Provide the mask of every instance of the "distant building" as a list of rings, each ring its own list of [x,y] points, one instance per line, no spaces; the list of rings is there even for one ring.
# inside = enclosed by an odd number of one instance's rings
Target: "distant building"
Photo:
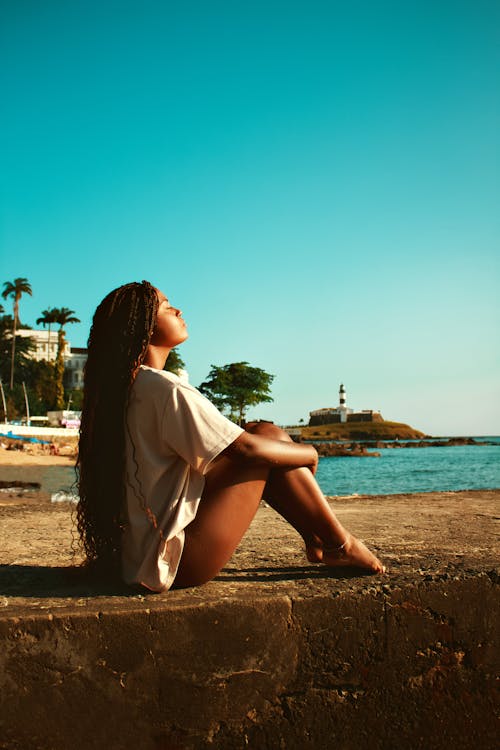
[[[81,411],[61,410],[55,411],[47,411],[47,417],[48,425],[52,427],[57,427],[74,428],[79,429],[81,422]]]
[[[346,392],[343,384],[341,384],[339,390],[339,405],[336,407],[328,407],[315,410],[310,412],[309,426],[325,424],[355,422],[376,422],[384,421],[382,416],[379,411],[369,410],[363,410],[359,412],[355,412],[346,406]]]
[[[35,350],[31,353],[31,357],[37,361],[45,360],[49,362],[55,361],[57,355],[58,339],[58,332],[53,330],[50,333],[50,341],[49,338],[49,332],[46,330],[18,329],[15,334],[25,338],[31,338],[35,344]],[[70,345],[66,340],[63,356],[69,356],[70,352]]]
[[[83,389],[83,371],[87,358],[87,348],[71,347],[69,356],[65,357],[65,375],[69,386],[75,388]]]
[[[31,338],[35,344],[35,350],[31,352],[31,357],[37,361],[45,360],[52,363],[56,360],[58,343],[58,331],[50,331],[50,339],[48,330],[19,329],[16,334],[25,338]],[[87,357],[87,348],[71,347],[69,342],[65,340],[63,355],[66,381],[71,388],[83,388],[83,370]]]

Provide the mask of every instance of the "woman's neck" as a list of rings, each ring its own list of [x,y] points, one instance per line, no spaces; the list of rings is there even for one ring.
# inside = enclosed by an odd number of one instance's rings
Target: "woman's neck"
[[[145,365],[159,370],[163,369],[166,361],[170,353],[171,349],[152,345],[149,345],[143,363]]]

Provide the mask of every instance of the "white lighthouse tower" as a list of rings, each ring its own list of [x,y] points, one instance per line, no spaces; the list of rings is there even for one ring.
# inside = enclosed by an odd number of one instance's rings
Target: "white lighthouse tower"
[[[340,384],[339,393],[339,406],[341,407],[346,405],[346,394],[345,389],[343,384]]]
[[[352,409],[348,409],[346,406],[346,392],[343,384],[340,384],[339,393],[339,405],[336,410],[337,414],[339,414],[341,423],[347,423],[347,414],[352,413]]]

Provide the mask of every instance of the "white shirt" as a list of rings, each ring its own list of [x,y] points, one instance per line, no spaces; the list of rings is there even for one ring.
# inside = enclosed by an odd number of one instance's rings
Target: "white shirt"
[[[122,543],[122,573],[127,584],[140,583],[155,592],[170,588],[175,577],[184,545],[184,529],[195,517],[205,483],[204,475],[215,458],[243,432],[242,428],[229,421],[200,392],[171,373],[141,366],[131,390],[130,401],[126,417],[126,491],[125,528]]]

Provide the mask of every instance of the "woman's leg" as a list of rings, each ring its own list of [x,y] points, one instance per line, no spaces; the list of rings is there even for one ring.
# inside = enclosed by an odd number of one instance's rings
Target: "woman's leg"
[[[178,571],[174,583],[174,587],[182,587],[199,585],[213,579],[229,560],[251,522],[259,506],[270,469],[265,466],[247,466],[240,462],[222,456],[215,463],[207,475],[202,498],[195,518],[185,530],[185,543]]]
[[[229,560],[255,515],[263,494],[267,502],[292,524],[305,541],[308,559],[312,562],[322,562],[328,565],[354,565],[376,572],[383,572],[383,565],[363,544],[344,529],[331,509],[309,469],[270,469],[266,466],[248,466],[241,462],[222,456],[207,475],[203,496],[195,520],[186,528],[185,546],[174,585],[182,587],[198,585],[212,579]],[[270,423],[251,423],[246,428],[251,432],[276,439],[290,440],[287,434]]]
[[[309,469],[308,468],[270,472],[264,491],[264,499],[297,530],[304,540],[309,561],[320,562],[332,566],[355,566],[365,568],[374,572],[385,572],[384,566],[367,548],[364,544],[344,528],[334,513]],[[273,424],[261,422],[248,424],[247,430],[269,438],[287,441],[292,441],[288,434]]]

